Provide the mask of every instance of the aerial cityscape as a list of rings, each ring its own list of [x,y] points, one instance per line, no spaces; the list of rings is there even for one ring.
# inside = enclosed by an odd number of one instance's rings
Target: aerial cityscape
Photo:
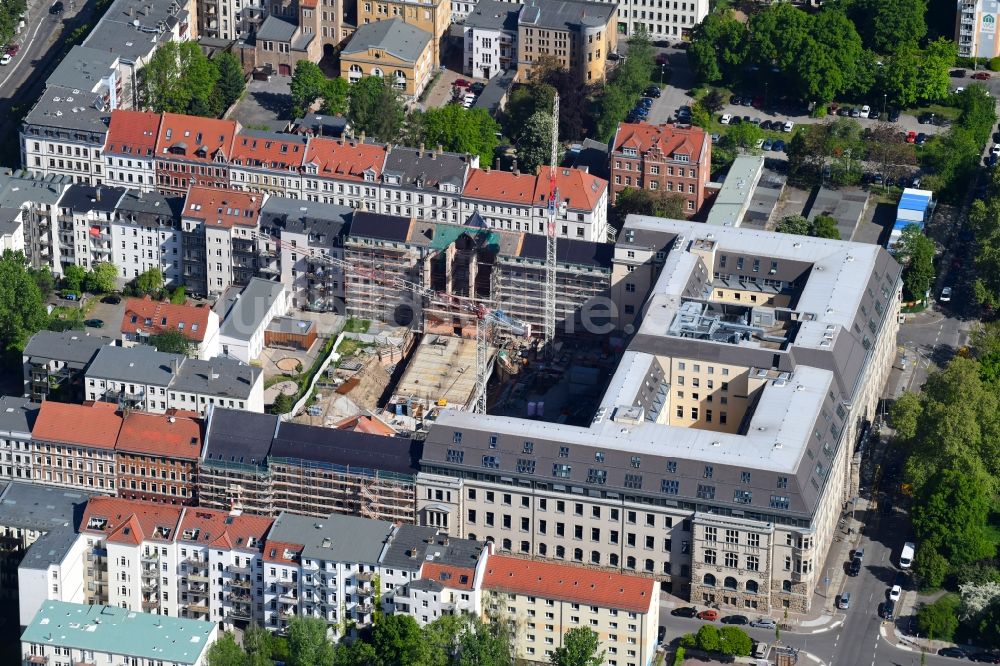
[[[1000,130],[1000,7],[984,0],[839,0],[767,3],[750,0],[5,0],[0,11],[0,587],[0,664],[55,666],[680,666],[698,664],[885,666],[1000,663]]]

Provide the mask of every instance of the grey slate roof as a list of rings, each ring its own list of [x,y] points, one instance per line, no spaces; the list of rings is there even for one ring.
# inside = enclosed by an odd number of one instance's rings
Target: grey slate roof
[[[165,39],[163,33],[176,27],[178,23],[189,22],[190,18],[186,3],[167,0],[115,0],[82,45],[119,55],[124,61],[135,62],[140,58],[145,58],[152,54],[158,43]]]
[[[302,118],[295,120],[293,124],[296,132],[310,132],[316,136],[320,136],[336,138],[343,136],[349,125],[347,118],[341,115],[322,115],[313,113],[309,113]]]
[[[410,223],[410,218],[374,213],[360,210],[353,215],[350,228],[349,235],[353,237],[370,238],[403,242],[407,240]]]
[[[167,387],[174,375],[173,368],[180,365],[184,359],[182,355],[160,352],[150,346],[139,345],[130,348],[120,347],[105,347],[100,350],[87,371],[87,376],[104,379]]]
[[[55,205],[61,197],[66,187],[72,183],[72,177],[63,175],[56,175],[40,176],[19,170],[15,172],[0,174],[0,206],[7,207],[21,207],[27,203]]]
[[[439,534],[437,528],[403,524],[397,527],[382,558],[382,564],[386,566],[414,571],[419,569],[425,560],[450,566],[474,568],[485,545],[483,541],[450,537],[445,533]]]
[[[90,335],[84,332],[74,331],[55,332],[51,331],[38,331],[28,342],[24,350],[23,355],[39,361],[58,360],[66,363],[73,367],[82,368],[92,361],[98,351],[110,345],[115,341],[110,338]]]
[[[70,526],[54,528],[36,540],[28,549],[19,565],[19,569],[36,569],[45,570],[50,566],[62,562],[68,552],[76,541],[77,537],[76,531]]]
[[[257,31],[256,38],[258,41],[266,41],[289,42],[292,38],[295,32],[297,26],[274,16],[268,16]]]
[[[347,515],[333,514],[324,518],[318,518],[282,512],[275,521],[268,535],[268,541],[277,541],[303,545],[302,558],[325,561],[376,565],[392,529],[392,523]],[[269,556],[269,546],[265,543],[264,556]]]
[[[24,398],[9,396],[0,396],[0,436],[19,436],[30,438],[31,433],[40,405]]]
[[[241,363],[236,360],[223,357],[217,357],[209,360],[185,358],[170,384],[172,390],[209,394],[220,398],[245,400],[249,397],[252,389],[263,370]]]
[[[221,461],[264,466],[278,422],[278,415],[254,413],[211,406],[206,419],[207,423],[203,456],[203,461]]]
[[[504,71],[489,79],[482,92],[473,104],[472,109],[483,109],[493,115],[503,108],[505,99],[511,89],[516,78],[516,70],[511,69]]]
[[[117,205],[117,210],[121,213],[130,214],[135,213],[137,217],[152,216],[170,217],[179,220],[183,210],[184,197],[168,197],[158,192],[143,192],[136,190],[128,189]]]
[[[71,209],[78,212],[92,211],[113,212],[127,191],[125,188],[106,186],[94,186],[83,184],[74,184],[68,188],[59,203],[60,207]]]
[[[352,215],[354,209],[345,206],[280,197],[269,197],[260,211],[260,226],[265,229],[270,227],[296,234],[310,234],[310,245],[331,247],[339,244],[341,235]]]
[[[469,162],[464,155],[445,152],[439,154],[435,151],[395,146],[387,155],[383,170],[383,179],[387,176],[398,176],[401,180],[401,185],[412,188],[423,189],[437,188],[439,183],[449,184],[461,190],[468,175]]]
[[[24,124],[90,133],[102,143],[110,122],[110,111],[106,109],[100,95],[82,90],[57,86],[48,86],[25,117]]]
[[[529,4],[524,5],[519,16],[519,24],[531,25],[544,28],[563,30],[572,29],[576,26],[596,26],[605,25],[617,9],[617,4],[600,2],[585,2],[577,0],[546,0],[542,3],[537,0],[529,0]]]
[[[496,0],[479,0],[474,9],[463,21],[464,25],[468,27],[509,31],[513,33],[517,32],[518,17],[520,10],[520,5],[514,5],[509,2],[503,2]]]
[[[371,48],[377,48],[406,62],[416,62],[432,40],[432,34],[396,18],[383,20],[359,26],[342,52],[345,55],[365,53]]]
[[[285,286],[281,283],[259,278],[252,278],[225,314],[224,320],[220,328],[220,334],[233,339],[248,340],[261,325],[265,316],[273,303],[280,295]]]
[[[87,494],[58,487],[11,481],[0,492],[0,525],[38,531],[46,531],[63,528],[73,530],[78,526],[89,498]]]
[[[114,68],[117,61],[117,56],[106,50],[100,50],[79,45],[73,47],[63,60],[59,64],[46,81],[46,85],[97,92],[95,89],[102,81],[115,73]]]
[[[329,463],[347,468],[384,471],[413,476],[419,471],[418,463],[422,451],[421,442],[403,438],[381,436],[347,430],[332,429],[290,422],[281,422],[271,445],[270,456],[294,459],[301,459]]]

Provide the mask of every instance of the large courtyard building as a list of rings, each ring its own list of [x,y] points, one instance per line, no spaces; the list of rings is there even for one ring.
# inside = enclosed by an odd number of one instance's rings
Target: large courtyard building
[[[418,513],[423,523],[448,526],[454,535],[495,541],[499,551],[645,573],[695,602],[766,611],[808,609],[844,507],[858,490],[858,439],[874,412],[896,351],[901,267],[879,246],[630,215],[620,242],[651,246],[650,252],[626,251],[617,261],[636,264],[616,277],[629,293],[648,294],[634,318],[619,323],[636,329],[589,428],[445,410],[425,440],[418,484]],[[454,500],[423,499],[438,488]]]

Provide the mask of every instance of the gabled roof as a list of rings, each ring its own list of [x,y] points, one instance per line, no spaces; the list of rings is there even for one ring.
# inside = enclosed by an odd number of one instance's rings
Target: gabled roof
[[[116,450],[170,458],[196,460],[200,457],[202,440],[200,422],[192,418],[137,412],[132,412],[125,416],[117,439]]]
[[[556,183],[559,202],[567,204],[569,209],[575,210],[594,211],[607,188],[609,182],[580,170],[563,167],[557,167],[556,172]],[[537,181],[534,197],[534,203],[538,206],[543,206],[547,204],[550,189],[549,170],[548,166],[542,166]]]
[[[530,596],[641,613],[648,613],[652,603],[654,609],[658,608],[657,582],[653,579],[627,575],[555,562],[546,562],[496,555],[488,557],[482,588]]]
[[[633,149],[641,154],[655,148],[668,157],[674,154],[688,155],[692,163],[699,163],[705,146],[706,134],[702,128],[695,126],[678,126],[669,124],[653,125],[646,123],[620,123],[612,145],[612,152],[619,152],[624,148]]]
[[[202,508],[187,508],[184,513],[177,535],[178,542],[195,543],[205,545],[220,543],[224,540],[228,541],[228,548],[244,550],[260,550],[274,520],[270,517],[245,514],[238,514]]]
[[[443,183],[462,190],[470,165],[478,164],[478,157],[463,155],[449,152],[394,146],[386,156],[384,171],[385,176],[394,176],[399,178],[402,186],[419,189],[437,188]]]
[[[171,154],[173,158],[181,157],[190,161],[215,162],[217,154],[227,161],[232,153],[235,135],[240,125],[235,121],[206,118],[179,114],[164,113],[160,124],[156,146],[156,156]]]
[[[360,181],[365,179],[365,172],[370,170],[376,180],[380,177],[386,160],[386,150],[383,145],[362,143],[354,140],[349,141],[319,137],[309,138],[304,165],[312,164],[317,167],[317,176]]]
[[[417,62],[432,40],[431,34],[398,18],[359,25],[340,55],[366,54],[371,49],[379,49],[403,61],[411,63]]]
[[[242,130],[236,137],[231,158],[233,164],[245,167],[287,171],[299,169],[305,156],[308,138],[304,136],[292,134],[281,134],[257,130]]]
[[[117,405],[109,403],[94,403],[90,405],[82,405],[44,401],[40,407],[32,434],[33,439],[42,441],[63,443],[107,449],[114,449],[123,420],[116,412]]]
[[[179,330],[185,337],[194,342],[199,343],[203,341],[212,312],[210,308],[173,304],[168,301],[154,301],[148,296],[144,298],[130,298],[126,302],[120,330],[124,334],[133,334],[139,331],[146,335],[157,335],[166,330]]]
[[[155,153],[158,134],[161,118],[160,114],[149,112],[119,109],[114,111],[111,116],[111,120],[104,150],[105,154],[115,154],[131,156],[137,158],[152,158]]]
[[[188,191],[184,206],[183,217],[204,221],[207,228],[222,228],[229,229],[236,225],[256,228],[259,213],[265,198],[262,194],[197,186],[193,186]]]
[[[530,174],[515,174],[511,172],[495,170],[472,169],[462,195],[468,198],[478,198],[493,201],[500,201],[513,204],[531,206],[538,176]]]
[[[265,41],[290,42],[294,36],[297,28],[294,24],[272,15],[267,17],[257,30],[256,39],[258,42]]]
[[[464,568],[436,563],[425,563],[421,571],[421,578],[432,580],[447,588],[473,590],[475,575],[475,566]]]
[[[33,362],[42,362],[52,360],[57,360],[66,363],[75,368],[82,368],[91,362],[101,348],[113,344],[114,340],[110,338],[101,336],[95,336],[79,331],[69,331],[59,332],[42,330],[34,334],[28,342],[24,350],[23,355],[30,358]]]
[[[88,502],[79,531],[94,534],[100,533],[107,536],[108,541],[138,544],[145,541],[156,541],[170,543],[175,538],[183,507],[143,501],[103,496],[95,496]]]

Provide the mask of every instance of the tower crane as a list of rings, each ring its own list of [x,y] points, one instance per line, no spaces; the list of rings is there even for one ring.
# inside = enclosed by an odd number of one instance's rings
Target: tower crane
[[[416,283],[394,276],[390,279],[392,284],[436,305],[458,309],[475,317],[476,323],[476,381],[474,391],[473,410],[477,413],[486,413],[487,383],[490,373],[489,354],[490,330],[500,328],[518,337],[530,337],[532,326],[511,316],[499,309],[493,309],[476,299],[440,293]],[[279,238],[258,230],[254,235],[255,240],[269,242],[304,255],[308,261],[341,269],[345,274],[356,269],[350,262],[286,243]],[[372,280],[380,279],[380,270],[361,269]]]
[[[550,355],[554,353],[553,345],[555,336],[556,316],[556,214],[558,207],[558,192],[556,175],[558,150],[559,94],[555,93],[553,101],[553,124],[551,140],[549,179],[548,220],[546,232],[546,256],[543,301],[544,343],[546,351]]]

